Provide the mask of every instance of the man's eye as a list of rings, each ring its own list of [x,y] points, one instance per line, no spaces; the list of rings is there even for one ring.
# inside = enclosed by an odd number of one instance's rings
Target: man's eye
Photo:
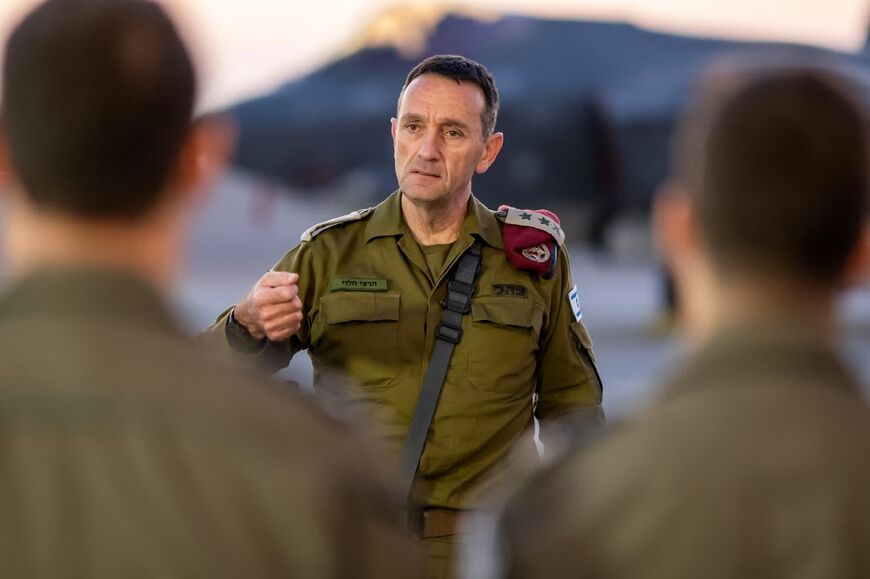
[[[461,132],[457,130],[450,130],[446,133],[448,137],[454,138],[458,138],[462,136]]]
[[[419,124],[415,123],[409,123],[405,126],[408,131],[415,132],[420,128]]]

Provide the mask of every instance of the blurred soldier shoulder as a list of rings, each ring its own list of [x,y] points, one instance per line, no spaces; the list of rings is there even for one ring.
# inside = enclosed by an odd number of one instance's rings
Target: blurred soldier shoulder
[[[23,577],[36,568],[48,575],[81,571],[92,577],[117,576],[133,569],[144,576],[177,577],[206,576],[404,577],[413,572],[413,551],[397,525],[397,504],[375,470],[379,459],[344,426],[328,418],[306,398],[269,382],[256,380],[188,341],[150,288],[127,276],[76,270],[42,270],[17,283],[0,300],[0,340],[4,361],[0,377],[6,459],[0,462],[5,496],[11,499],[0,524],[5,538],[2,558],[8,571]]]

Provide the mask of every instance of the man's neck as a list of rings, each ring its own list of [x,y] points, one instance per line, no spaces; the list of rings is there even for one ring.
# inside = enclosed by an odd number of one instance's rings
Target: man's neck
[[[19,206],[10,211],[6,232],[5,246],[9,268],[14,276],[21,276],[32,270],[47,267],[83,267],[120,270],[141,277],[158,287],[165,288],[172,279],[177,259],[175,248],[179,246],[178,235],[170,225],[157,217],[137,222],[109,219],[81,219],[55,213],[42,212]]]
[[[458,239],[467,211],[470,192],[466,195],[453,198],[444,203],[436,203],[414,202],[403,194],[401,198],[401,206],[404,219],[415,239],[422,245],[437,245],[453,243]]]
[[[711,303],[709,322],[701,338],[709,338],[712,334],[730,327],[746,324],[757,320],[786,318],[802,320],[818,329],[822,337],[833,341],[835,334],[835,293],[830,289],[803,285],[798,283],[778,282],[768,282],[752,284],[731,284],[720,287]]]

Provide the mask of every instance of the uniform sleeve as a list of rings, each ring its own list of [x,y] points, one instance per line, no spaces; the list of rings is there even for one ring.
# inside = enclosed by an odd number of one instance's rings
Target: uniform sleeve
[[[541,343],[537,392],[536,417],[541,421],[542,439],[546,444],[546,431],[553,423],[577,420],[599,424],[603,418],[601,406],[603,389],[596,366],[590,335],[581,320],[580,299],[571,275],[570,266],[566,253],[560,252],[559,264],[551,291],[548,318]]]
[[[295,353],[308,347],[310,339],[310,324],[309,315],[317,288],[317,275],[311,242],[302,242],[282,257],[271,271],[293,272],[299,274],[298,288],[304,314],[301,331],[283,342],[258,341],[243,332],[235,331],[228,327],[229,318],[235,306],[231,306],[224,310],[213,324],[202,333],[201,339],[219,349],[224,355],[231,356],[246,366],[252,365],[268,372],[275,372],[287,366]]]

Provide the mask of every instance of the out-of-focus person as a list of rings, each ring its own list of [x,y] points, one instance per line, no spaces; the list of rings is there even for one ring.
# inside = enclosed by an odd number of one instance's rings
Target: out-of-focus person
[[[860,392],[858,379],[837,352],[836,297],[839,289],[866,273],[870,243],[868,232],[868,150],[865,119],[852,84],[820,63],[755,64],[733,57],[706,74],[677,134],[673,175],[656,202],[655,223],[663,253],[674,274],[693,341],[693,351],[675,370],[652,404],[605,435],[588,437],[510,496],[467,561],[469,578],[598,577],[664,578],[803,577],[870,577],[870,452],[870,415]]]
[[[210,355],[186,338],[161,298],[179,266],[185,225],[204,181],[215,171],[228,150],[226,131],[215,121],[192,122],[196,78],[188,52],[164,9],[146,0],[49,0],[28,13],[12,32],[4,51],[0,155],[8,217],[3,239],[11,283],[0,296],[0,566],[7,577],[413,577],[413,557],[387,493],[350,434],[298,396],[250,378]]]

